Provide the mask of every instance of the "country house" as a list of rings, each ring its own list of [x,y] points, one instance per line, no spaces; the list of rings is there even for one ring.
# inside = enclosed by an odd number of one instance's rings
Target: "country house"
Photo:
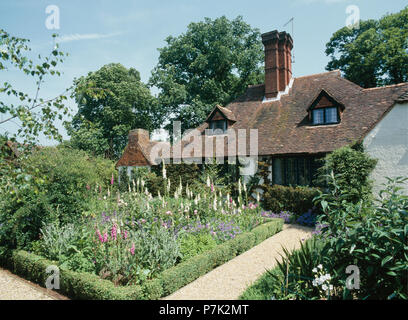
[[[140,129],[132,130],[129,134],[129,142],[116,167],[120,170],[141,166],[149,166],[157,164],[161,159],[177,161],[181,159],[200,160],[216,157],[231,161],[237,156],[253,156],[251,148],[256,151],[258,160],[266,161],[270,166],[270,177],[273,184],[292,185],[311,185],[318,165],[316,160],[338,148],[356,142],[362,142],[367,152],[379,161],[373,175],[377,189],[380,183],[385,182],[385,177],[408,176],[408,83],[365,89],[343,78],[338,70],[294,78],[292,74],[291,51],[293,47],[293,40],[287,32],[272,31],[261,35],[265,50],[265,84],[249,86],[243,95],[224,107],[216,105],[205,121],[188,136],[184,137],[172,146],[168,143],[151,141],[147,131]],[[243,148],[237,145],[240,129],[248,133],[245,139],[247,143]],[[257,143],[252,142],[251,129],[257,129]],[[229,133],[233,133],[233,139],[229,139]]]

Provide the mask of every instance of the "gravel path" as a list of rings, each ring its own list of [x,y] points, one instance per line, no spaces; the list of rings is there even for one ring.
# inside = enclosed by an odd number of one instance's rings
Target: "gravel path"
[[[282,246],[292,250],[299,247],[302,240],[311,237],[313,229],[296,225],[289,225],[285,224],[282,231],[278,233],[256,246],[215,269],[182,288],[164,299],[171,300],[236,300],[243,293],[245,289],[262,275],[267,270],[275,266],[276,260],[282,252]]]
[[[66,300],[67,298],[63,297],[54,291],[48,290],[39,286],[38,285],[26,280],[19,277],[6,270],[0,268],[0,300]]]

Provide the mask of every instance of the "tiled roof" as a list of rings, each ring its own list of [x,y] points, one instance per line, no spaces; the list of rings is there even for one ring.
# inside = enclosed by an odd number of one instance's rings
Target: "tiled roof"
[[[288,94],[284,95],[277,101],[264,101],[264,85],[249,86],[245,94],[225,107],[218,107],[224,115],[235,121],[230,128],[235,130],[242,129],[248,130],[246,148],[240,155],[250,154],[249,129],[258,129],[258,155],[270,155],[275,156],[305,154],[320,154],[330,152],[338,148],[362,139],[383,118],[396,102],[403,102],[408,101],[408,83],[375,88],[365,89],[341,77],[339,70],[302,77],[295,78]],[[225,135],[223,143],[216,145],[217,137],[204,135],[209,123],[204,122],[196,129],[196,135],[200,135],[202,148],[194,148],[195,154],[191,153],[193,144],[188,141],[182,141],[174,145],[169,153],[159,153],[159,158],[178,158],[176,150],[181,150],[182,154],[197,158],[206,157],[213,157],[217,151],[223,150],[225,156],[232,156],[236,154],[228,154],[228,141]],[[308,109],[323,90],[342,107],[341,121],[337,124],[315,126],[310,123]],[[149,159],[149,163],[154,163],[155,159],[150,158],[152,147],[169,147],[169,143],[150,143],[141,147],[143,154]]]
[[[264,85],[250,86],[246,93],[235,101],[225,107],[232,111],[237,119],[231,128],[238,129],[258,129],[258,143],[259,155],[275,155],[309,153],[327,153],[355,141],[362,139],[394,104],[396,100],[408,91],[408,83],[369,89],[364,89],[353,83],[341,77],[339,70],[295,79],[292,87],[287,95],[283,95],[279,101],[267,102],[262,102],[264,95]],[[307,109],[323,89],[327,92],[340,104],[344,106],[340,124],[314,126],[310,124]]]

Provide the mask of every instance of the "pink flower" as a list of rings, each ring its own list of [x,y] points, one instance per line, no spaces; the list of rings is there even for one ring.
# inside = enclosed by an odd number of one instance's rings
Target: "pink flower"
[[[105,242],[102,240],[104,240],[98,228],[96,232],[101,243]]]
[[[112,227],[111,234],[112,239],[116,240],[117,236],[117,227],[115,223]]]
[[[123,238],[126,240],[128,236],[128,232],[125,230],[123,233]]]
[[[130,252],[133,256],[135,253],[135,246],[133,242],[131,249],[130,247]]]
[[[114,183],[114,176],[112,172],[111,183],[112,186]]]
[[[87,183],[86,188],[88,190],[90,190],[90,187]]]
[[[145,223],[146,221],[146,220],[142,218],[141,220],[140,218],[140,221],[141,223]]]
[[[211,184],[211,192],[214,192],[214,186],[215,185]]]
[[[171,211],[167,211],[166,214],[168,215],[172,215],[172,212]]]
[[[108,235],[106,232],[104,233],[103,242],[107,242],[108,240]]]

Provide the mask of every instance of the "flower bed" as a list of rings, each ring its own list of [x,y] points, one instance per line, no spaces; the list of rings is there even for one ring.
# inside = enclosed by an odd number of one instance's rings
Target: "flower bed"
[[[195,256],[190,259],[164,271],[155,278],[146,281],[141,285],[115,286],[112,281],[102,279],[94,274],[69,270],[60,265],[60,293],[75,299],[117,299],[121,300],[144,299],[156,299],[168,295],[234,257],[242,253],[278,232],[282,230],[283,220],[279,219],[274,219],[255,228],[251,231],[240,234],[233,239],[227,241],[206,252]],[[37,255],[20,250],[15,250],[6,258],[2,255],[2,264],[18,275],[44,286],[48,275],[45,271],[48,266],[59,264],[55,261],[51,261]]]
[[[81,217],[62,222],[58,219],[52,220],[44,224],[40,231],[40,240],[32,241],[25,251],[13,250],[11,269],[23,274],[27,272],[25,259],[33,263],[38,260],[58,265],[68,282],[63,290],[67,295],[76,297],[119,298],[155,299],[170,293],[276,233],[282,229],[283,220],[278,220],[265,224],[271,218],[263,216],[258,203],[248,202],[246,186],[238,182],[238,195],[234,198],[213,185],[210,179],[197,190],[193,191],[187,186],[178,185],[174,194],[170,194],[170,180],[163,179],[165,194],[154,197],[146,188],[144,180],[140,178],[130,184],[127,192],[112,192],[108,189],[106,193],[102,193],[100,188],[88,187],[86,192],[94,192],[97,199]],[[68,289],[74,281],[84,281],[91,291],[98,290],[94,294]],[[37,276],[30,276],[42,281],[45,273],[40,270],[41,274]],[[109,294],[100,293],[97,288],[108,288]],[[89,284],[90,279],[97,281],[95,285]],[[124,288],[119,292],[114,288]],[[26,253],[27,249],[32,253]]]

